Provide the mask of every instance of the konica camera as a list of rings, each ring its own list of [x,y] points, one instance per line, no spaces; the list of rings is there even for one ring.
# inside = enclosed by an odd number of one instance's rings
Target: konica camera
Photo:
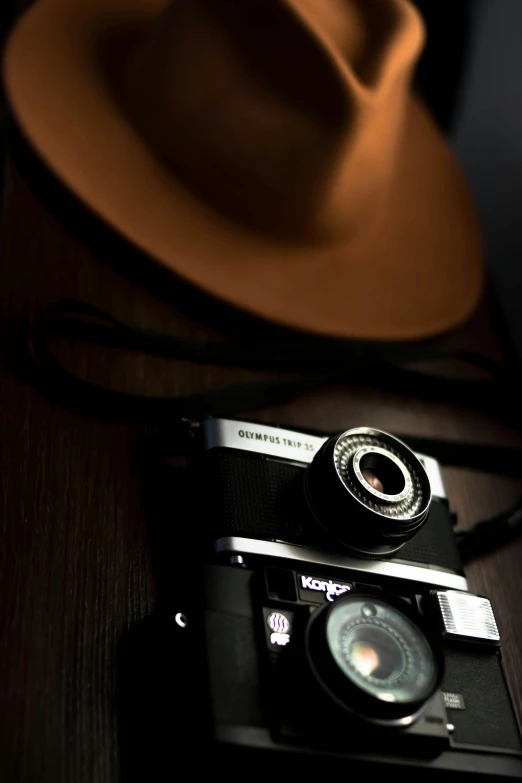
[[[194,732],[201,747],[207,743],[227,771],[276,779],[335,774],[399,774],[405,779],[478,776],[488,779],[522,776],[521,739],[501,664],[500,635],[489,599],[469,593],[453,531],[453,522],[437,461],[413,452],[403,442],[384,432],[362,426],[328,438],[247,422],[211,419],[194,427],[188,473],[193,548],[185,556],[192,575],[189,589],[176,594],[175,633],[188,654],[183,678],[197,716]],[[195,579],[194,562],[201,566]]]

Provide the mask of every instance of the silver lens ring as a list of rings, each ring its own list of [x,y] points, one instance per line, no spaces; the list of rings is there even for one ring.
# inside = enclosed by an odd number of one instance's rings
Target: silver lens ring
[[[372,494],[379,500],[385,503],[390,502],[400,503],[408,497],[412,490],[412,479],[410,474],[401,460],[392,452],[376,446],[362,446],[354,455],[352,461],[353,472],[368,493]],[[369,483],[365,474],[363,466],[366,457],[380,456],[384,458],[395,465],[401,475],[404,488],[399,493],[389,493],[381,492]]]
[[[431,495],[430,487],[424,470],[413,453],[402,443],[388,434],[366,428],[360,428],[347,431],[337,439],[334,450],[334,462],[338,476],[346,488],[359,502],[378,514],[408,523],[429,506]],[[399,492],[382,492],[370,485],[363,475],[364,459],[372,456],[391,466],[401,477],[402,486]]]

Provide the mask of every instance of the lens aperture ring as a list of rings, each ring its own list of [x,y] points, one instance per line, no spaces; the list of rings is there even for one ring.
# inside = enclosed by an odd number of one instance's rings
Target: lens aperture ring
[[[348,433],[337,441],[334,451],[334,462],[339,476],[349,491],[363,504],[377,513],[395,519],[399,524],[402,519],[407,523],[420,512],[428,500],[419,476],[405,455],[378,437],[372,435]],[[406,491],[397,496],[396,502],[391,498],[385,501],[380,499],[385,497],[384,493],[372,492],[367,489],[356,474],[353,468],[354,456],[366,447],[374,447],[377,452],[386,452],[397,461],[401,463],[410,480],[407,484]]]

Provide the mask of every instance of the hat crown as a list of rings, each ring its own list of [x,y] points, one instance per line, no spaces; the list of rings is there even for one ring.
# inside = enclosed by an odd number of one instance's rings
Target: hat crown
[[[213,209],[251,229],[305,242],[332,242],[343,238],[371,216],[374,200],[385,198],[400,141],[412,71],[424,40],[422,20],[408,0],[219,0],[174,0],[144,35],[124,67],[124,100],[128,112],[152,149],[175,174]]]

